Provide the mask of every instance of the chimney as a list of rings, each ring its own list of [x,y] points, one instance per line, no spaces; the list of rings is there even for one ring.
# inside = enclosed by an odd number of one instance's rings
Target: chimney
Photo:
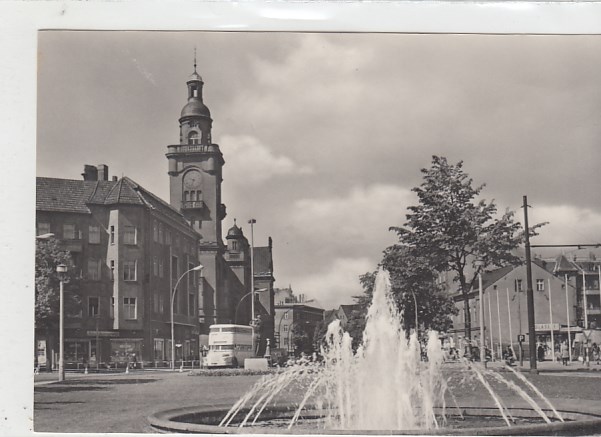
[[[84,181],[94,181],[98,180],[98,171],[96,167],[92,165],[84,165],[84,171],[82,174]]]
[[[112,179],[112,181],[116,181],[114,182],[118,181],[118,177],[117,176],[113,176]]]
[[[98,180],[104,181],[108,181],[109,179],[109,170],[108,166],[104,164],[101,164],[97,166],[98,174]]]

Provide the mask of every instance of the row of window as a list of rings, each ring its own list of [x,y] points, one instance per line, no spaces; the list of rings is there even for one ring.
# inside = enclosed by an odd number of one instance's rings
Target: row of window
[[[137,299],[134,297],[124,297],[122,300],[122,314],[124,319],[129,320],[137,320]],[[101,299],[97,296],[88,296],[88,308],[87,313],[89,317],[97,317],[100,313],[100,303]],[[114,297],[110,297],[110,317],[113,318],[114,316]]]
[[[62,238],[65,240],[83,240],[83,231],[77,228],[77,225],[72,223],[64,223],[62,226]],[[137,229],[135,226],[123,225],[123,244],[130,245],[137,245]],[[88,243],[93,244],[101,244],[101,227],[98,225],[88,225]],[[40,235],[47,234],[51,232],[50,222],[38,222],[37,227],[37,234]],[[109,231],[110,244],[115,244],[115,226],[110,226]]]
[[[163,230],[163,223],[153,222],[153,238],[155,242],[170,245],[172,244],[172,233],[167,229]],[[76,224],[70,223],[64,223],[62,227],[62,238],[66,240],[83,240],[83,231],[79,229]],[[125,224],[122,228],[122,242],[126,245],[137,245],[138,241],[138,231],[137,227]],[[101,227],[98,225],[88,225],[88,243],[93,244],[101,244]],[[40,235],[51,233],[51,227],[49,222],[37,222],[37,234]],[[196,243],[183,239],[184,253],[192,253]],[[109,240],[110,244],[115,244],[116,234],[116,228],[112,224],[109,228]],[[179,239],[177,235],[173,237],[176,246],[179,246]]]
[[[173,309],[175,314],[185,314],[191,317],[195,316],[196,300],[195,293],[188,293],[187,301],[180,296],[180,292],[184,296],[183,290],[179,290],[174,298]],[[165,296],[156,289],[153,293],[153,312],[156,314],[165,314],[166,312],[170,312],[170,301],[165,299]],[[186,302],[188,307],[181,308]]]

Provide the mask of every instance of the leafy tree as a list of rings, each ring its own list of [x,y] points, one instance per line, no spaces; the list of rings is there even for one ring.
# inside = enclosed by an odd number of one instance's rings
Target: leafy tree
[[[518,264],[522,261],[513,252],[523,241],[524,236],[520,224],[514,221],[514,212],[508,210],[498,218],[494,201],[477,200],[485,185],[473,187],[473,181],[463,169],[463,163],[449,164],[444,157],[433,156],[431,168],[421,170],[424,182],[413,190],[418,196],[418,205],[410,207],[405,226],[389,228],[397,233],[402,250],[400,254],[410,254],[416,263],[415,278],[421,277],[418,264],[426,263],[433,272],[452,272],[465,304],[465,336],[471,339],[471,321],[468,296],[480,272],[489,267],[499,267],[510,264]],[[540,224],[533,227],[532,231],[541,226]],[[389,250],[388,255],[395,257]]]
[[[70,315],[80,313],[80,299],[78,293],[79,284],[78,271],[75,267],[70,253],[60,248],[58,240],[52,238],[47,240],[36,240],[35,269],[35,323],[37,328],[49,329],[58,325],[60,306],[59,298],[60,292],[60,277],[56,270],[58,265],[62,264],[66,265],[68,269],[63,278],[64,286],[65,314]]]
[[[311,354],[313,351],[313,338],[309,334],[306,329],[302,324],[295,324],[293,327],[293,340],[294,350],[296,354],[303,352],[306,354]]]

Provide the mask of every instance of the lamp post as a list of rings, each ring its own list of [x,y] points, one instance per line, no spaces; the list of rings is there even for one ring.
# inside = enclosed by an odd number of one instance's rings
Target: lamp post
[[[59,382],[64,381],[65,377],[64,362],[64,276],[67,272],[67,266],[63,264],[59,264],[56,269],[56,270],[59,275],[60,284],[59,289],[59,373],[58,378]]]
[[[235,314],[234,322],[237,324],[237,316],[239,307],[243,300],[250,295],[254,293],[251,291],[247,293],[241,298],[236,307]],[[255,289],[254,292],[258,293],[267,291],[267,288],[263,288],[259,289]],[[252,321],[252,316],[251,319]]]
[[[257,221],[253,218],[247,220],[251,227],[251,296],[252,294],[251,303],[251,323],[252,333],[251,346],[254,355],[255,353],[255,331],[254,333],[255,325],[255,314],[254,283],[254,225]]]
[[[178,279],[175,285],[171,295],[171,301],[170,299],[171,307],[170,315],[171,317],[170,321],[171,327],[171,369],[175,371],[175,356],[174,321],[174,300],[177,290],[180,281],[189,273],[193,271],[201,271],[204,267],[202,264],[188,270],[181,275]]]
[[[483,366],[486,367],[485,340],[484,323],[483,295],[483,288],[482,273],[481,271],[484,264],[482,260],[477,260],[474,265],[478,267],[479,296],[479,309],[480,331],[480,360]]]

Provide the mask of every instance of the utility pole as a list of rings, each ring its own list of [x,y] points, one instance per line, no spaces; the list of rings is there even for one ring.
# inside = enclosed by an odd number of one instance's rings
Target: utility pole
[[[532,279],[531,254],[530,251],[529,230],[528,219],[528,210],[527,196],[523,195],[523,202],[524,216],[525,238],[526,263],[527,273],[527,307],[528,321],[529,343],[529,351],[530,371],[537,374],[536,345],[535,318]]]

